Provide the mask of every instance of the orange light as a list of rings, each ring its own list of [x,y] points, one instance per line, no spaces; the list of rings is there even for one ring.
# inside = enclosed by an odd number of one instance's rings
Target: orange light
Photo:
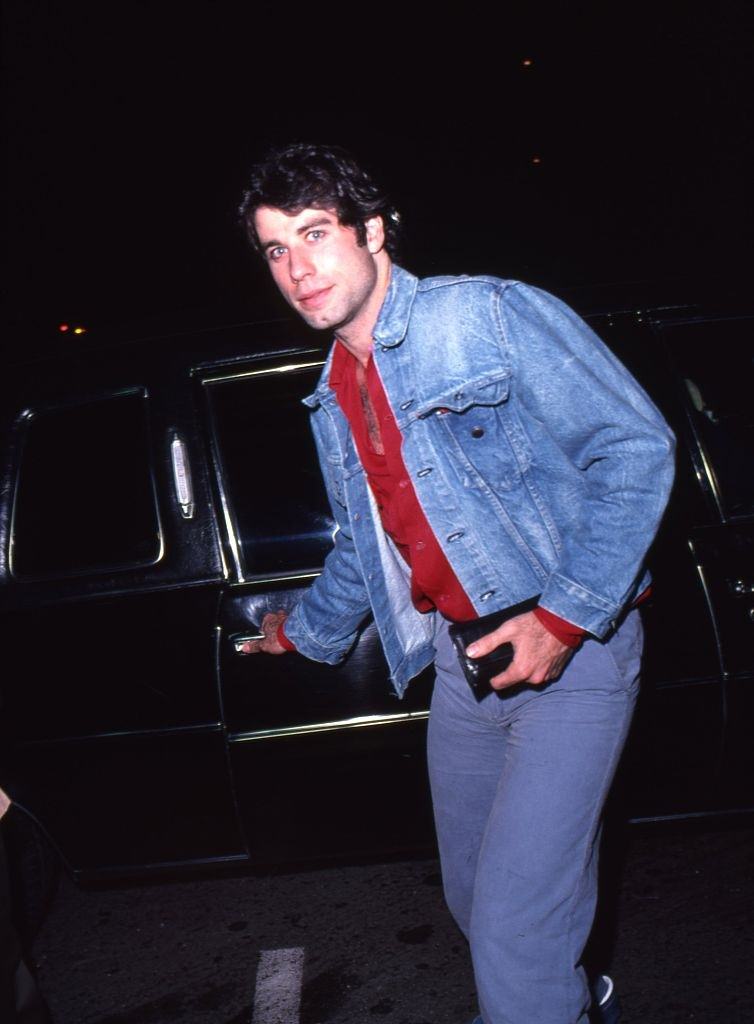
[[[80,335],[85,333],[86,332],[86,328],[80,326],[76,326],[78,327],[75,327],[73,333],[77,335]]]
[[[60,323],[58,330],[61,332],[67,332],[69,329],[69,325],[66,323],[62,323],[61,325]]]

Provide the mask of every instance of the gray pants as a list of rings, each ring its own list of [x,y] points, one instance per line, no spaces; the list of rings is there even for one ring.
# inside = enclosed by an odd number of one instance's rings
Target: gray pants
[[[439,628],[436,643],[436,681],[429,722],[429,767],[445,894],[449,908],[470,943],[480,1008],[484,1024],[587,1024],[588,986],[580,962],[595,914],[600,817],[627,734],[637,694],[642,635],[639,613],[632,611],[608,643],[587,640],[558,680],[543,687],[523,686],[476,701],[460,669],[445,624]]]

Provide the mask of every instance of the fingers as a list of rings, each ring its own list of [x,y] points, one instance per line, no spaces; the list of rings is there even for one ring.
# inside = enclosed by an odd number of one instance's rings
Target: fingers
[[[240,648],[240,652],[244,654],[266,653],[276,655],[286,653],[285,649],[279,642],[277,638],[279,628],[286,621],[287,613],[282,609],[275,612],[269,612],[265,614],[261,624],[261,631],[264,635],[263,639],[247,640]]]
[[[510,620],[491,633],[477,640],[466,649],[469,657],[480,657],[494,650],[503,643],[512,643],[514,651],[514,658],[506,670],[491,679],[491,686],[497,690],[523,683],[540,686],[560,675],[573,652],[549,632],[531,611]]]
[[[523,651],[520,657],[516,655],[506,671],[490,679],[490,685],[495,689],[499,690],[523,683],[530,685],[541,685],[556,679],[560,676],[574,652],[571,648],[565,648],[561,652],[551,656],[540,653],[533,656],[529,651]]]
[[[518,637],[518,631],[515,626],[517,619],[511,619],[492,632],[483,636],[467,647],[466,652],[469,657],[478,658],[490,653],[506,642],[515,642]]]

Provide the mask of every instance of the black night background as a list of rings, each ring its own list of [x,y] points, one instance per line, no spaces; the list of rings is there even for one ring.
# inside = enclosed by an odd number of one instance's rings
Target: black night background
[[[5,344],[13,357],[81,342],[56,331],[61,322],[87,326],[87,344],[102,343],[125,325],[235,322],[280,310],[234,223],[246,168],[271,143],[299,139],[334,141],[350,147],[388,181],[403,211],[408,237],[404,263],[419,274],[484,271],[531,281],[554,290],[621,281],[724,280],[743,277],[748,254],[753,145],[751,131],[751,18],[749,5],[654,6],[559,4],[415,8],[389,3],[374,7],[254,4],[82,3],[6,0],[3,11],[6,267],[3,277]]]

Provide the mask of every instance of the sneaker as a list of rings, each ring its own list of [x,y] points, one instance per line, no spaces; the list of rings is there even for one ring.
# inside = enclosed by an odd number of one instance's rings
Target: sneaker
[[[592,986],[593,1002],[591,1016],[594,1024],[618,1024],[620,1017],[620,1006],[613,980],[607,975],[599,975]]]
[[[620,1005],[613,981],[608,975],[599,975],[592,987],[593,1004],[590,1014],[594,1024],[618,1024],[620,1017]],[[470,1024],[483,1024],[482,1016],[477,1016]]]

